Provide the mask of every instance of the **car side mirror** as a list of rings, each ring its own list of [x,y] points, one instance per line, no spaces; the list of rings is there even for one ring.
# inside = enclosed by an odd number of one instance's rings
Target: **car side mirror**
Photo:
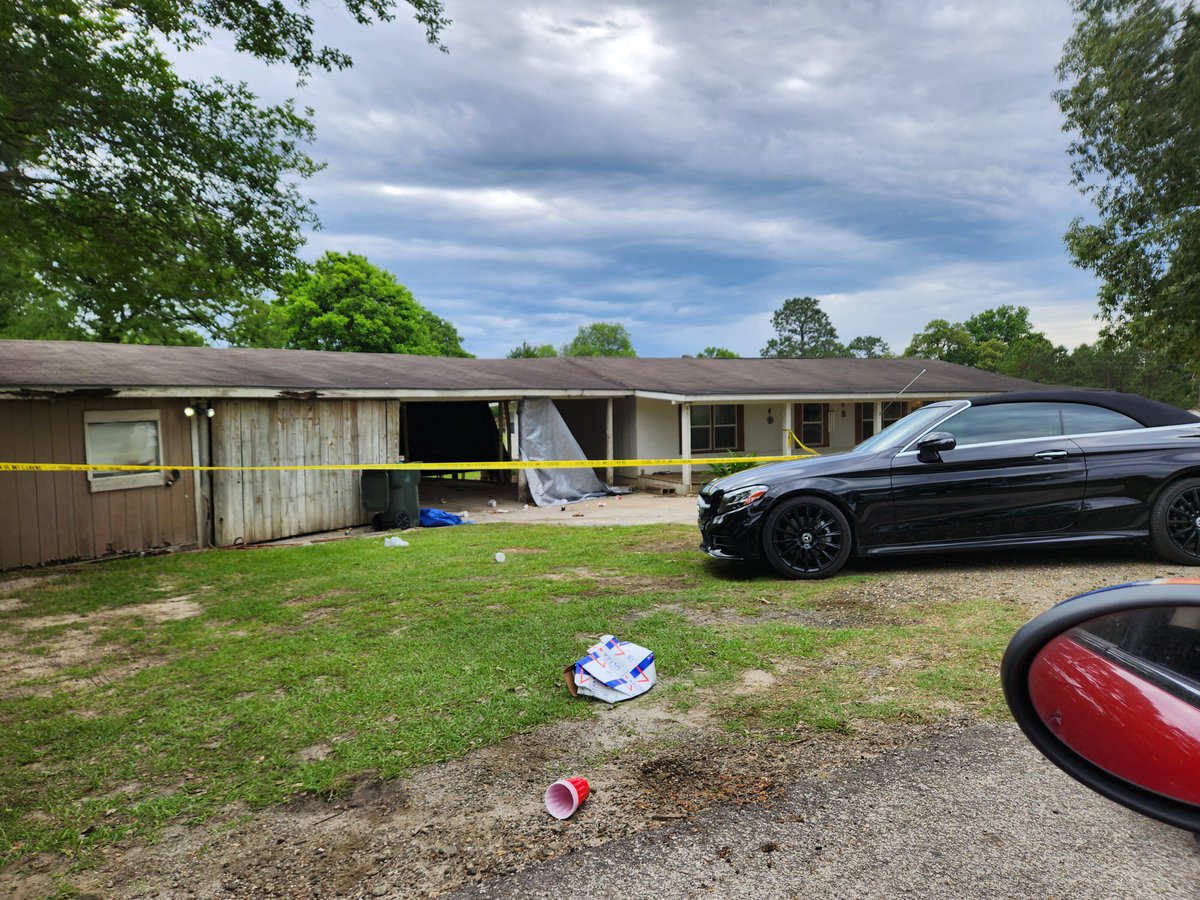
[[[948,432],[932,432],[922,438],[917,442],[918,458],[921,462],[941,462],[940,452],[951,450],[956,447],[956,439],[954,435]]]
[[[1164,579],[1109,588],[1072,598],[1030,621],[1013,636],[1002,661],[1001,675],[1006,702],[1022,731],[1040,752],[1075,779],[1104,796],[1151,818],[1200,834],[1200,654],[1200,579]]]

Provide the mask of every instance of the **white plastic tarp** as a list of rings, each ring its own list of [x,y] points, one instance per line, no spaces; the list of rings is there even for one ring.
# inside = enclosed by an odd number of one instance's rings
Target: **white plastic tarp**
[[[584,453],[552,401],[546,398],[521,400],[520,409],[520,458],[525,461],[554,460],[586,460]],[[556,468],[552,469],[527,469],[526,474],[530,494],[537,506],[549,506],[607,496],[611,491],[594,473],[591,468]]]

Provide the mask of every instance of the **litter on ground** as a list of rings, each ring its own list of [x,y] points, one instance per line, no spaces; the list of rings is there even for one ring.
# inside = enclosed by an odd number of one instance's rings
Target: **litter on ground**
[[[638,696],[651,689],[656,682],[655,657],[650,650],[630,642],[622,641],[611,635],[603,635],[598,642],[588,649],[587,655],[563,670],[568,689],[573,697],[590,696],[612,704]]]
[[[562,820],[570,817],[590,794],[590,788],[587,780],[581,777],[563,778],[550,785],[545,794],[545,805],[548,812],[556,818]]]

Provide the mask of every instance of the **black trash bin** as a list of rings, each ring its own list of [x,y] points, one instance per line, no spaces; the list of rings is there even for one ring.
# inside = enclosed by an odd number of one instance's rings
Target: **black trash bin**
[[[419,502],[418,487],[421,473],[414,469],[399,470],[362,470],[360,478],[364,511],[369,515],[372,526],[378,531],[396,527],[403,528],[419,525]]]
[[[360,479],[363,509],[369,516],[387,513],[390,501],[388,472],[379,470],[365,470],[361,472]]]
[[[389,501],[388,511],[392,524],[398,527],[411,527],[419,525],[419,491],[420,471],[416,469],[395,469],[388,471],[389,481]],[[402,517],[408,518],[406,524]]]

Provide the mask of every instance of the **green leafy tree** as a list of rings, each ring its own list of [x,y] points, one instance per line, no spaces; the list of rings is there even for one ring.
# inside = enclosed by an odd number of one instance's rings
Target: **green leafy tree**
[[[45,297],[24,295],[15,292],[8,294],[0,293],[0,338],[31,340],[85,340],[90,337],[89,332],[76,322],[75,311],[51,296]]]
[[[346,351],[468,357],[453,326],[426,310],[393,275],[373,265],[364,256],[328,252],[313,265],[303,267],[285,278],[276,307],[276,314],[282,327],[284,346],[295,349]]]
[[[905,352],[906,356],[939,359],[1052,384],[1060,379],[1065,348],[1056,347],[1041,333],[1033,330],[1028,307],[1002,305],[976,314],[961,323],[951,323],[944,319],[933,319],[921,333],[914,335],[913,340]]]
[[[879,336],[860,336],[854,338],[845,345],[848,355],[859,358],[883,358],[892,356],[889,345]]]
[[[508,352],[507,358],[549,358],[559,356],[553,345],[549,344],[537,345],[532,345],[527,342],[523,342]]]
[[[1195,397],[1189,370],[1171,351],[1146,338],[1132,335],[1123,340],[1110,336],[1090,345],[1081,345],[1072,352],[1054,344],[1042,333],[1034,330],[1025,307],[1000,307],[975,315],[965,323],[952,324],[943,319],[931,321],[906,350],[906,355],[960,362],[1040,383],[1092,387],[1131,392],[1184,407],[1193,406]],[[1002,336],[1015,337],[1010,343]]]
[[[760,353],[764,357],[810,358],[819,357],[843,357],[847,355],[847,351],[838,340],[837,332],[828,316],[821,308],[818,300],[811,297],[795,297],[784,301],[780,308],[773,313],[771,321],[776,337],[771,338]]]
[[[615,323],[596,322],[580,327],[574,339],[562,348],[561,356],[574,357],[592,357],[597,356],[620,357],[633,357],[637,355],[634,349],[630,335],[623,324]]]
[[[992,371],[998,371],[1002,363],[1008,355],[1009,347],[1006,343],[998,338],[990,338],[982,342],[976,342],[973,349],[974,357],[973,366],[977,368]]]
[[[1018,339],[1006,348],[1005,352],[993,369],[1000,373],[1048,384],[1065,384],[1071,382],[1070,356],[1065,347],[1054,345],[1043,333],[1035,332]]]
[[[43,336],[84,336],[107,341],[196,342],[203,335],[220,337],[294,266],[303,228],[316,223],[312,205],[300,195],[296,183],[319,169],[301,148],[314,137],[309,115],[289,102],[264,106],[245,84],[217,78],[204,82],[179,77],[167,52],[185,52],[206,42],[213,30],[228,31],[239,51],[270,63],[291,63],[304,78],[313,68],[334,69],[351,64],[346,53],[314,43],[314,25],[303,4],[247,3],[236,0],[42,0],[0,3],[0,311],[3,333],[18,334],[40,320],[59,325]],[[350,14],[362,24],[393,16],[394,0],[345,0]],[[410,0],[433,42],[445,24],[439,0]]]
[[[1095,387],[1136,393],[1184,408],[1195,406],[1192,376],[1186,366],[1169,351],[1142,341],[1120,341],[1108,336],[1090,345],[1081,345],[1065,358],[1064,375],[1059,381],[1085,387]]]
[[[977,346],[969,331],[960,323],[951,323],[944,319],[936,319],[929,322],[923,331],[914,335],[910,344],[904,352],[904,356],[932,359],[938,359],[964,365],[973,365],[977,357]]]
[[[740,358],[738,354],[723,347],[709,346],[697,354],[697,358]]]
[[[466,352],[461,345],[461,337],[452,323],[436,315],[424,307],[420,307],[422,322],[429,335],[429,342],[426,346],[431,349],[423,355],[435,355],[448,357],[473,358],[473,354]]]
[[[1065,117],[1064,129],[1075,134],[1069,149],[1075,185],[1095,203],[1098,222],[1073,221],[1065,237],[1075,263],[1100,278],[1100,312],[1117,343],[1127,343],[1133,335],[1170,350],[1194,376],[1200,371],[1200,16],[1192,4],[1167,0],[1074,0],[1075,29],[1065,48],[1057,73],[1066,86],[1054,95]]]
[[[1000,305],[969,317],[962,325],[977,344],[982,344],[990,340],[998,340],[1007,347],[1024,338],[1034,334],[1029,309],[1023,306]]]

